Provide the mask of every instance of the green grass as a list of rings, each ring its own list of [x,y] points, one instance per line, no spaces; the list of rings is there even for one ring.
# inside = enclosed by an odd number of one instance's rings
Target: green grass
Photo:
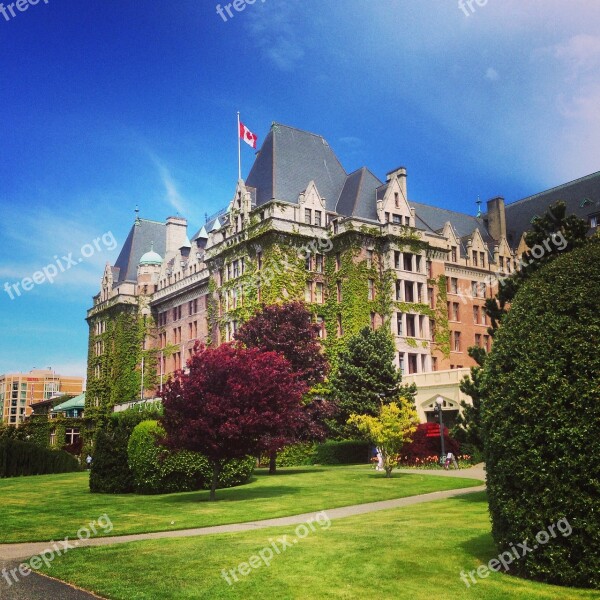
[[[53,562],[49,573],[113,600],[166,600],[229,599],[258,600],[264,598],[315,600],[342,599],[376,600],[399,599],[423,600],[478,599],[567,600],[600,598],[600,592],[566,589],[523,580],[505,574],[493,573],[468,589],[460,578],[461,570],[473,570],[497,555],[492,542],[485,494],[477,493],[461,497],[332,521],[328,529],[319,529],[273,559],[269,567],[261,566],[229,587],[220,572],[234,568],[283,535],[295,537],[295,527],[276,528],[240,533],[180,539],[146,541],[103,547],[74,550]]]
[[[209,503],[207,491],[151,496],[90,494],[87,472],[6,479],[0,480],[0,543],[72,538],[80,528],[107,513],[114,526],[113,535],[180,529],[259,520],[356,504],[409,496],[442,490],[463,488],[482,484],[479,480],[396,473],[392,479],[386,479],[367,465],[343,467],[311,467],[282,469],[278,476],[268,476],[264,470],[258,470],[252,482],[246,485],[217,491],[217,502]]]

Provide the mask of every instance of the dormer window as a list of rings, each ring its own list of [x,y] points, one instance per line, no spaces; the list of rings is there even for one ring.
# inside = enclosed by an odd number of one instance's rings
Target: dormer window
[[[396,224],[401,225],[402,223],[402,217],[399,215],[394,214],[393,217],[393,223]]]
[[[305,215],[304,222],[307,224],[312,224],[312,210],[308,208],[306,208],[305,211]]]
[[[588,219],[589,227],[593,229],[597,228],[600,222],[600,213],[598,214],[590,215]]]
[[[396,191],[394,195],[395,203],[395,207],[398,208],[399,208],[400,202],[399,197],[399,193],[397,192]]]

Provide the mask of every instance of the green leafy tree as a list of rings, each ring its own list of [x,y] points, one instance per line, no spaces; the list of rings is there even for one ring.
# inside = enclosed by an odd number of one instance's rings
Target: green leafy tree
[[[477,366],[471,368],[470,372],[470,376],[464,377],[460,384],[460,390],[471,398],[472,403],[468,403],[463,400],[461,403],[462,413],[457,416],[454,427],[452,428],[451,435],[463,445],[468,445],[470,454],[483,451],[483,444],[481,426],[481,382],[484,363],[487,357],[486,349],[475,346],[468,349],[469,356],[475,360]]]
[[[491,321],[490,335],[494,335],[511,302],[522,285],[537,271],[546,264],[556,259],[559,255],[567,253],[587,243],[588,223],[575,215],[567,215],[565,202],[559,201],[550,206],[544,216],[534,218],[531,229],[525,234],[525,241],[530,250],[526,251],[521,259],[520,268],[501,282],[496,297],[486,301],[486,311]],[[539,252],[532,253],[532,250],[540,248],[541,257],[536,256]]]
[[[394,367],[395,347],[390,331],[383,327],[376,330],[365,328],[349,340],[347,346],[340,351],[337,368],[330,380],[331,394],[338,407],[338,414],[334,427],[335,433],[342,436],[347,434],[346,424],[351,414],[360,414],[374,416],[378,414],[382,403],[396,401],[403,396],[414,403],[416,389],[414,385],[403,387],[401,373]]]
[[[562,585],[600,588],[600,481],[598,477],[598,462],[600,454],[600,353],[598,347],[600,336],[600,239],[594,238],[591,242],[547,264],[521,287],[498,331],[493,350],[485,361],[481,382],[481,418],[487,474],[487,488],[493,536],[501,551],[510,553],[510,546],[520,540],[528,540],[535,549],[511,566],[511,572]],[[561,522],[562,530],[546,542],[535,541],[539,532]]]
[[[394,402],[381,405],[377,416],[352,414],[347,423],[357,429],[361,437],[375,445],[381,451],[386,478],[391,477],[392,471],[398,464],[401,450],[406,443],[410,442],[419,422],[416,410],[411,402],[405,398],[400,398],[398,403]]]

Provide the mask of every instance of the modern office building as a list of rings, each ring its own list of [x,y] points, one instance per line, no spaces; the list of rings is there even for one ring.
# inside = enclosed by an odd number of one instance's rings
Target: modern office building
[[[0,375],[0,406],[2,406],[2,419],[4,423],[19,426],[32,412],[31,405],[48,400],[53,397],[67,394],[76,396],[82,393],[84,381],[82,377],[69,376],[59,374],[50,369],[34,369],[27,373],[13,373]]]

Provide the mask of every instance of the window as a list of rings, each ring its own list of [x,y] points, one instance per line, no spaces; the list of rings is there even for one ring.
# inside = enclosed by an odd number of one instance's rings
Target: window
[[[454,351],[457,352],[461,352],[461,333],[459,332],[454,332],[453,339],[454,337]]]
[[[239,262],[240,261],[236,260],[234,261],[233,262],[233,277],[235,278],[239,277]]]
[[[459,303],[454,302],[453,304],[452,302],[452,320],[456,321],[456,322],[460,321],[459,307]]]
[[[308,282],[306,283],[305,292],[305,302],[311,303],[312,301],[312,282]]]
[[[473,266],[477,267],[478,266],[478,262],[477,251],[472,251],[472,260]]]
[[[412,338],[416,337],[415,315],[409,314],[411,315],[406,315],[406,337],[410,337]]]
[[[337,297],[337,301],[338,303],[342,301],[342,285],[340,281],[337,281],[336,286]]]
[[[372,302],[375,298],[375,289],[374,280],[369,278],[368,283],[368,300]]]
[[[324,293],[323,295],[324,288],[324,284],[318,281],[315,285],[315,299],[316,303],[321,304],[323,304],[324,300]]]
[[[427,277],[430,279],[434,278],[433,277],[432,261],[428,260],[426,263],[426,267]]]
[[[499,259],[499,266],[501,271],[504,271],[504,257],[500,256]]]
[[[423,284],[421,283],[417,283],[417,302],[421,303],[423,299]]]
[[[457,261],[457,247],[455,246],[453,246],[451,250],[451,261],[456,263]]]
[[[376,313],[372,312],[370,314],[370,325],[372,330],[374,330],[376,325],[375,318],[375,314]]]
[[[590,215],[588,221],[590,229],[591,228],[597,228],[599,224],[600,220],[600,214],[593,214],[595,215]]]
[[[418,255],[416,255],[416,272],[421,273],[422,261],[422,256]]]
[[[404,254],[403,257],[403,267],[405,271],[413,271],[413,255],[411,254]]]
[[[393,220],[393,224],[401,225],[402,224],[402,220],[400,215],[394,214],[392,216]]]
[[[409,354],[408,357],[408,364],[409,374],[414,374],[418,373],[418,355],[416,354]]]
[[[320,254],[316,254],[315,259],[316,265],[315,269],[317,272],[322,273],[323,271],[324,256]]]
[[[342,316],[339,314],[338,313],[337,320],[337,335],[338,337],[342,337],[343,335]]]
[[[432,357],[432,369],[433,371],[437,371],[438,369],[438,361],[437,357]]]
[[[474,306],[473,309],[473,319],[475,324],[479,324],[480,320],[480,307],[478,306]]]
[[[395,269],[401,269],[401,254],[399,251],[395,251],[394,254],[394,261]]]
[[[482,335],[480,334],[475,334],[475,345],[478,347],[482,347]]]
[[[488,335],[484,335],[484,345],[487,352],[490,352],[491,348],[490,343],[490,336]]]
[[[173,308],[173,320],[176,321],[182,318],[182,305],[180,305],[178,306]]]
[[[257,270],[259,270],[259,272],[262,268],[262,252],[258,252],[256,256],[257,260]]]
[[[479,285],[480,295],[481,298],[485,298],[487,293],[487,286],[484,282]]]
[[[373,250],[369,249],[368,249],[366,253],[367,268],[372,268],[373,266]]]
[[[399,208],[400,203],[399,198],[399,193],[397,192],[394,193],[395,207],[398,208]]]
[[[305,260],[305,268],[307,271],[311,271],[312,269],[312,255],[309,253],[308,253]]]
[[[406,281],[404,286],[404,296],[405,302],[413,303],[415,301],[414,296],[414,286],[413,282],[409,281]]]
[[[402,280],[396,280],[395,286],[396,288],[396,301],[401,301],[402,299],[402,291],[401,293],[402,285]]]
[[[405,224],[407,227],[410,226],[410,218],[411,217],[407,216],[405,218]]]
[[[335,269],[337,273],[340,270],[341,266],[341,258],[339,253],[337,253],[335,259]]]
[[[480,261],[481,267],[485,267],[485,254],[484,252],[480,252]]]
[[[80,436],[79,429],[75,428],[67,428],[65,432],[65,441],[67,445],[71,445],[75,443],[79,438]]]
[[[322,212],[320,211],[315,210],[315,220],[314,222],[315,226],[321,227],[322,225]]]
[[[478,284],[476,281],[472,281],[471,284],[471,293],[473,297],[477,297],[478,295]]]
[[[434,308],[434,292],[433,288],[428,288],[427,292],[427,296],[428,304],[430,308]]]
[[[316,318],[316,322],[319,327],[319,330],[318,334],[321,339],[324,339],[326,336],[325,321],[323,316],[317,316]]]
[[[458,279],[456,278],[450,278],[449,283],[450,288],[449,291],[453,294],[457,294],[458,292]]]
[[[305,210],[305,215],[304,222],[309,225],[312,224],[312,213],[311,209],[307,208]]]
[[[403,353],[399,353],[399,369],[402,374],[405,374],[405,362],[404,355]]]
[[[397,322],[397,334],[398,336],[402,336],[404,335],[403,328],[403,313],[399,312],[398,311],[396,320]]]

